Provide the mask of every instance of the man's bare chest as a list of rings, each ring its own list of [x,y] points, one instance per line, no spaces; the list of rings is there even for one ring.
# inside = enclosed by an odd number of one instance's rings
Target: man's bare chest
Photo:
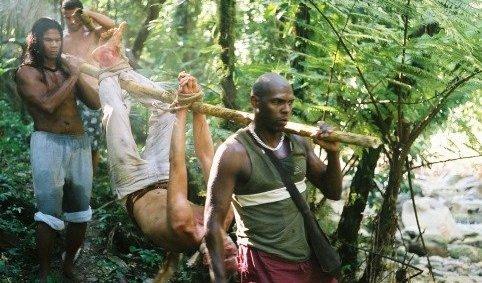
[[[90,37],[86,37],[84,38],[75,40],[71,39],[64,42],[64,47],[63,52],[66,53],[76,56],[90,62],[92,58],[92,54],[91,56],[92,51],[96,48],[96,44],[92,38]]]
[[[46,93],[50,93],[60,88],[67,78],[67,75],[65,74],[60,70],[54,70],[56,71],[50,70],[45,70],[45,76],[46,82],[45,82],[48,92]]]

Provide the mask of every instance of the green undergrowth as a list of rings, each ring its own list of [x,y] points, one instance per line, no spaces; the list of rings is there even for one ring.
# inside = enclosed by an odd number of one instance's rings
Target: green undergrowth
[[[38,266],[35,249],[35,223],[32,216],[36,212],[29,155],[29,140],[33,129],[32,124],[23,124],[19,113],[15,112],[6,101],[0,99],[0,161],[0,282],[35,282]],[[95,176],[91,204],[93,211],[93,219],[88,228],[84,250],[77,263],[78,276],[84,282],[117,282],[125,280],[129,282],[140,282],[154,277],[165,256],[165,252],[160,248],[155,246],[142,236],[127,215],[123,206],[115,197],[111,190],[104,150],[99,169]],[[207,270],[202,267],[187,268],[186,263],[188,254],[182,261],[174,277],[173,282],[205,282],[209,279]],[[52,257],[52,271],[51,282],[61,282],[60,269],[60,258],[63,251],[63,233],[60,233]],[[200,183],[201,176],[194,176],[193,184]],[[195,167],[189,172],[196,172]]]

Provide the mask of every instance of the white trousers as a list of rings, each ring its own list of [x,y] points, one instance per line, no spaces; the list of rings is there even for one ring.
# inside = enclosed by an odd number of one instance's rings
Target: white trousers
[[[120,88],[119,78],[136,81],[141,84],[167,91],[167,88],[153,82],[132,70],[126,70],[117,75],[103,79],[99,84],[99,92],[103,115],[103,122],[106,137],[109,169],[112,186],[120,200],[127,195],[155,183],[169,178],[169,156],[172,131],[176,115],[154,107],[153,102],[161,103],[154,98],[138,95],[130,94]],[[150,110],[149,127],[147,139],[143,151],[139,153],[133,136],[129,119],[130,105],[133,100],[140,102]]]

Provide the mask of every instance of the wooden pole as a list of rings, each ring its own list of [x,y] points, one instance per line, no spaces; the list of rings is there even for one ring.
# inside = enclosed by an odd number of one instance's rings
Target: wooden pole
[[[200,102],[194,102],[190,108],[194,111],[232,121],[238,124],[247,125],[252,121],[254,117],[252,113],[235,110],[223,107]],[[329,136],[323,139],[327,141],[334,141],[366,147],[370,147],[377,148],[380,144],[380,140],[375,137],[339,131],[335,131]],[[121,88],[131,93],[142,95],[147,95],[156,98],[165,103],[170,103],[175,99],[170,94],[151,87],[142,85],[134,81],[119,79]],[[299,123],[292,122],[288,122],[284,130],[285,132],[307,137],[314,138],[319,128]],[[87,63],[83,63],[80,68],[81,72],[97,78],[102,71],[98,68]]]

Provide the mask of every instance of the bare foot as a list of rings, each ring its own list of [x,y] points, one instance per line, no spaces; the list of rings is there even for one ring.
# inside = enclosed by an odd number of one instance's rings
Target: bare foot
[[[94,59],[99,62],[99,67],[106,68],[114,66],[123,61],[123,55],[121,43],[123,34],[127,26],[126,22],[122,22],[117,29],[115,28],[112,36],[107,42],[100,46],[95,49],[92,53]]]

